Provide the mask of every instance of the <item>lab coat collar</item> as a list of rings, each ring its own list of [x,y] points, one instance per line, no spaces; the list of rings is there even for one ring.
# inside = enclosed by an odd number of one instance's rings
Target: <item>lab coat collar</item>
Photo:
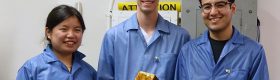
[[[124,24],[124,27],[125,31],[134,30],[138,30],[139,29],[138,26],[139,26],[138,23],[136,13],[134,14],[128,19],[124,22],[120,24]]]
[[[51,44],[48,44],[46,48],[45,47],[43,55],[47,63],[58,61],[59,61],[59,60],[54,53],[51,48]],[[78,61],[82,60],[85,56],[84,54],[78,51],[77,50],[74,54],[74,58],[73,56],[74,61]]]
[[[125,25],[125,29],[126,31],[133,30],[140,30],[140,28],[138,27],[140,27],[137,20],[137,13],[135,13],[132,17],[128,19]],[[158,17],[156,26],[156,30],[161,31],[167,33],[169,33],[170,32],[169,27],[169,26],[166,21],[162,16],[158,14]]]
[[[166,23],[169,22],[164,19],[163,18],[161,15],[158,15],[157,25],[156,26],[156,30],[163,31],[161,32],[169,33],[170,32],[169,27],[170,27],[169,24]]]
[[[244,37],[233,25],[233,35],[231,39],[228,41],[234,44],[244,44]]]
[[[240,34],[240,32],[233,26],[232,25],[233,29],[233,35],[229,41],[226,43],[240,44],[244,44],[244,36]],[[197,45],[205,44],[205,43],[209,42],[209,32],[207,29],[203,34],[203,35],[198,38]]]
[[[233,35],[231,39],[226,43],[222,51],[219,59],[218,62],[219,64],[219,60],[220,61],[228,54],[236,48],[239,47],[239,46],[244,44],[244,36],[241,34],[240,33],[237,29],[233,27]]]
[[[225,45],[222,51],[219,59],[217,63],[220,63],[218,62],[222,60],[220,59],[222,59],[233,50],[239,46],[244,44],[244,36],[241,34],[240,33],[237,29],[233,27],[233,34],[231,38]],[[205,49],[206,49],[207,52],[212,53],[212,51],[209,39],[208,36],[209,38],[209,34],[208,30],[206,31],[205,31],[203,35],[199,38],[198,38],[197,42],[197,46],[203,45],[201,46]],[[215,64],[213,60],[212,64]]]

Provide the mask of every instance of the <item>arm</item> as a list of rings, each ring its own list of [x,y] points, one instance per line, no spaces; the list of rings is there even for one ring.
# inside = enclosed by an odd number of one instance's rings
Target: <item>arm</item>
[[[113,40],[114,40],[112,36],[110,36],[109,32],[107,32],[104,37],[101,49],[99,60],[98,69],[97,76],[97,80],[113,80],[115,79],[114,74],[114,63],[113,54],[112,56],[113,52],[113,47],[114,49]]]
[[[16,80],[32,80],[31,73],[31,71],[30,71],[24,66],[20,68],[17,74]]]
[[[182,40],[183,38],[183,45],[187,43],[187,42],[191,40],[191,36],[190,36],[188,31],[187,30],[182,28],[183,35]]]
[[[186,66],[185,57],[186,56],[182,55],[186,53],[183,51],[184,47],[183,46],[178,56],[177,61],[175,73],[175,79],[173,80],[187,80],[188,78],[186,76],[187,70],[184,68],[186,68],[185,64]]]
[[[252,80],[269,80],[269,76],[267,64],[266,59],[265,53],[263,48],[261,46],[261,49],[255,59],[253,63],[253,65],[250,71],[249,79]]]

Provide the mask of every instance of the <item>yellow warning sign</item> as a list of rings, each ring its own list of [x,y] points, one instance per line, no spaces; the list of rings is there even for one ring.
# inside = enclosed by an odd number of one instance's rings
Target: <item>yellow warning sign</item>
[[[181,10],[181,6],[180,2],[160,2],[159,1],[158,10],[165,11],[175,11],[175,10],[180,12]],[[137,3],[135,2],[118,2],[118,9],[122,11],[133,11],[137,9]]]

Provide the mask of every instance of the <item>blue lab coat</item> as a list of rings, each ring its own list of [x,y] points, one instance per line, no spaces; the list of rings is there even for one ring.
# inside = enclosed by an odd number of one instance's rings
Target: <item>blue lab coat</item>
[[[72,65],[72,67],[71,72],[69,72],[66,66],[57,58],[53,52],[50,47],[50,45],[48,45],[46,49],[44,49],[43,53],[39,54],[38,56],[34,57],[26,62],[24,64],[19,70],[17,75],[16,80],[96,80],[96,76],[97,74],[95,69],[87,63],[86,62],[82,60],[85,56],[85,55],[77,51],[78,52],[75,52],[73,56],[74,58]]]
[[[234,28],[233,33],[233,35],[230,40],[226,43],[224,47],[217,63],[215,65],[214,58],[212,52],[211,47],[208,36],[209,35],[208,31],[204,32],[204,34],[198,38],[194,40],[190,41],[185,45],[183,46],[181,50],[178,58],[178,62],[176,68],[176,80],[269,80],[268,69],[264,50],[262,46],[258,43],[241,34],[238,30]]]
[[[165,20],[159,15],[157,22],[156,27],[150,42],[146,44],[144,37],[139,28],[136,13],[132,17],[107,31],[103,40],[101,51],[99,59],[98,72],[98,80],[134,80],[138,72],[139,71],[143,71],[154,74],[161,80],[171,80],[174,78],[175,68],[178,53],[182,45],[189,41],[190,37],[187,31],[182,28],[175,25]]]

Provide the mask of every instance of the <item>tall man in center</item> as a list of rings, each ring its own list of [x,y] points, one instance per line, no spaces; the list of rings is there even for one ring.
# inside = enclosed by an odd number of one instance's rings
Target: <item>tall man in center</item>
[[[190,40],[190,37],[187,31],[182,28],[175,25],[171,23],[166,20],[158,13],[158,8],[159,0],[137,0],[137,12],[132,17],[128,19],[116,26],[107,31],[104,37],[102,45],[99,59],[98,72],[98,80],[134,80],[136,76],[139,71],[143,71],[149,73],[155,74],[159,80],[173,80],[175,71],[175,67],[178,53],[183,44]]]

